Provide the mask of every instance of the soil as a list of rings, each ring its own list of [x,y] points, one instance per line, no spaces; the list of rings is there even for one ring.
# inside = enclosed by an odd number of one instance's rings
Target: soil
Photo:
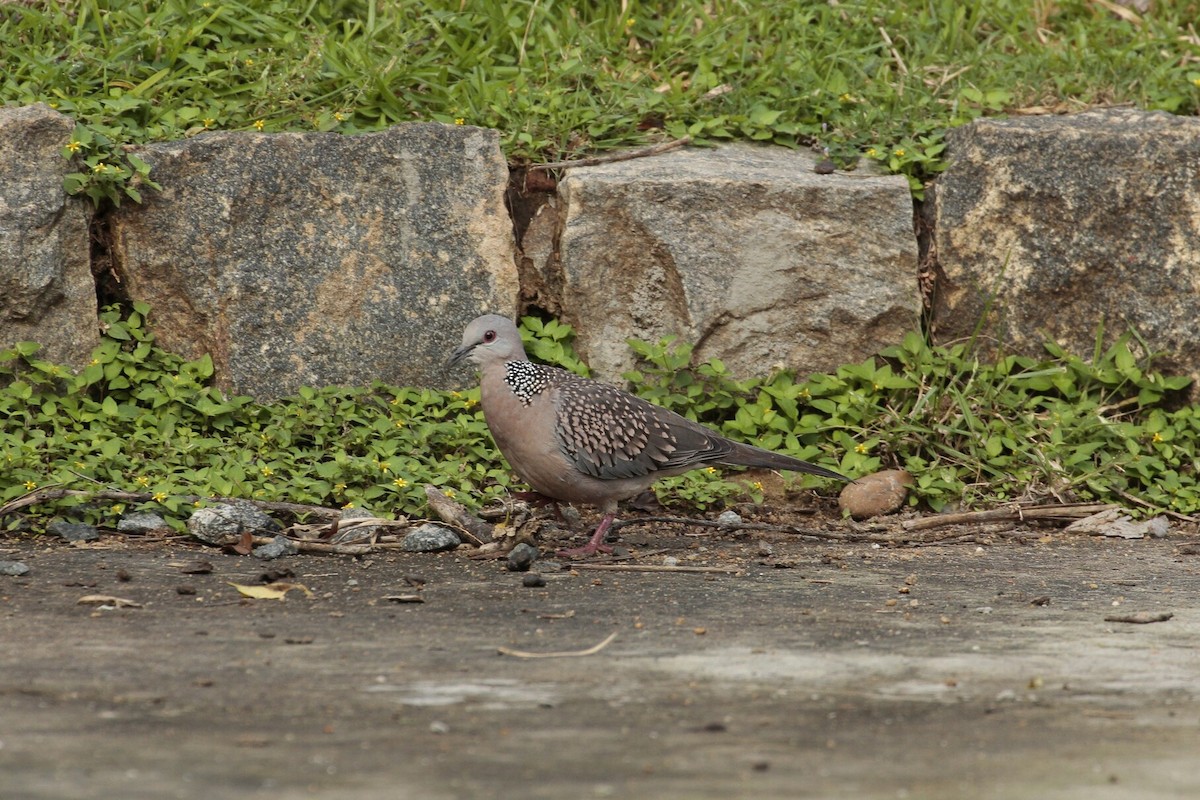
[[[1168,538],[1130,541],[1071,535],[1049,528],[962,529],[976,542],[915,547],[813,541],[782,534],[734,535],[709,529],[638,525],[620,531],[637,564],[723,567],[735,572],[616,572],[535,563],[547,584],[530,589],[500,561],[390,551],[363,557],[303,555],[265,562],[180,540],[144,541],[114,535],[84,546],[38,539],[0,539],[0,559],[27,563],[27,575],[0,578],[0,791],[1,798],[662,798],[1200,798],[1200,540],[1195,529],[1174,523]],[[258,585],[264,571],[287,569],[301,585],[282,600],[243,598],[231,584]],[[584,651],[615,633],[615,638],[593,654],[532,659],[510,654]],[[126,598],[140,607],[78,604],[86,594]],[[1167,620],[1140,624],[1105,619],[1139,613]],[[812,529],[845,530],[836,518],[808,520]],[[211,573],[191,574],[198,562],[211,563]],[[388,599],[415,594],[421,603]]]

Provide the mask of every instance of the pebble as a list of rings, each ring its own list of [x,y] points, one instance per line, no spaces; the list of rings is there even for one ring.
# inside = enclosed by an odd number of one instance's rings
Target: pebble
[[[190,516],[187,522],[188,531],[197,538],[208,543],[218,545],[236,544],[240,539],[243,531],[260,532],[277,532],[281,527],[279,523],[250,503],[232,501],[198,509]]]
[[[528,571],[540,553],[537,548],[523,541],[512,548],[507,557],[507,570],[515,572],[523,572]]]
[[[9,561],[0,561],[0,575],[16,576],[20,576],[29,572],[30,568],[25,564],[21,562]]]
[[[522,581],[522,586],[529,588],[538,588],[546,586],[546,580],[540,573],[530,573],[524,574]]]
[[[859,478],[855,482],[847,484],[842,490],[839,496],[838,507],[855,519],[865,519],[893,512],[902,506],[907,496],[909,487],[913,482],[912,476],[905,470],[886,470]]]
[[[72,523],[61,521],[57,521],[49,524],[46,528],[47,532],[59,536],[68,541],[92,541],[100,538],[100,534],[96,526],[80,523]]]
[[[732,510],[725,510],[716,519],[717,523],[721,525],[732,526],[739,525],[743,522],[743,518],[736,512]]]
[[[425,523],[407,534],[402,541],[401,549],[408,552],[434,552],[454,549],[460,545],[461,541],[457,533],[449,527],[435,523]]]
[[[299,551],[296,543],[286,537],[281,535],[277,535],[268,543],[252,549],[252,555],[258,558],[268,560],[278,558],[282,556],[297,554]]]
[[[117,525],[117,531],[128,533],[144,534],[152,531],[166,529],[167,524],[163,517],[153,512],[131,512],[121,516]]]

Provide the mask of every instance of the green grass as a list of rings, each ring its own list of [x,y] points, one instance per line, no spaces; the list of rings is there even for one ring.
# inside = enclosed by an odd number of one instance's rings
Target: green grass
[[[439,120],[498,128],[510,160],[555,160],[687,133],[702,141],[749,139],[789,144],[817,143],[842,160],[862,152],[911,177],[914,188],[939,170],[942,132],[981,115],[1038,107],[1063,111],[1112,102],[1193,115],[1200,106],[1200,41],[1190,24],[1200,17],[1200,2],[1161,2],[1145,17],[1121,18],[1097,2],[1040,0],[780,2],[721,0],[620,4],[535,0],[387,2],[360,0],[206,0],[202,2],[74,0],[60,3],[0,4],[0,103],[48,102],[90,129],[92,136],[78,151],[92,176],[98,164],[125,167],[120,144],[178,138],[207,129],[368,131],[410,120]]]
[[[371,131],[413,119],[496,127],[513,163],[567,158],[689,134],[702,143],[738,139],[825,148],[840,161],[862,154],[909,178],[915,195],[941,169],[945,130],[984,115],[1122,103],[1190,115],[1200,110],[1200,0],[1156,3],[1150,15],[1116,14],[1101,0],[746,2],[601,3],[534,0],[391,2],[356,0],[36,1],[0,4],[0,103],[46,102],[78,120],[75,138],[62,154],[79,165],[65,188],[115,203],[149,183],[145,165],[126,154],[124,145],[190,136],[206,130]],[[907,466],[918,480],[913,499],[936,509],[955,503],[985,505],[1015,498],[1141,499],[1153,506],[1188,513],[1200,510],[1196,463],[1200,412],[1170,403],[1186,380],[1158,375],[1136,340],[1128,336],[1085,359],[1048,347],[1045,360],[1009,357],[983,363],[969,346],[931,348],[915,333],[883,357],[801,381],[787,373],[734,382],[719,363],[691,365],[688,351],[639,343],[645,369],[636,382],[644,394],[737,436],[858,474],[885,466]],[[146,325],[147,308],[137,307],[124,321],[113,308],[104,312],[110,330],[92,365],[78,373],[40,360],[31,344],[0,354],[0,435],[1,501],[50,486],[145,491],[180,524],[187,495],[232,495],[423,514],[422,483],[435,483],[478,502],[507,491],[511,477],[496,460],[473,395],[384,386],[308,389],[279,403],[261,404],[212,389],[210,360],[189,362],[156,348]],[[667,480],[664,494],[693,509],[717,505],[755,491],[702,471]],[[563,325],[526,321],[531,353],[582,370]],[[111,510],[71,496],[37,506],[41,513],[106,519]]]

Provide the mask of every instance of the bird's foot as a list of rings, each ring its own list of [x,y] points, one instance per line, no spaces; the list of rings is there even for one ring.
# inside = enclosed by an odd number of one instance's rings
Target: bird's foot
[[[572,558],[578,558],[591,556],[600,553],[608,554],[614,552],[611,547],[603,543],[606,536],[614,520],[614,514],[610,513],[605,515],[588,543],[581,547],[561,550],[556,553],[557,557]]]
[[[589,557],[598,554],[610,554],[614,551],[611,546],[589,542],[588,544],[580,547],[563,549],[556,551],[555,556],[561,558],[576,559]]]

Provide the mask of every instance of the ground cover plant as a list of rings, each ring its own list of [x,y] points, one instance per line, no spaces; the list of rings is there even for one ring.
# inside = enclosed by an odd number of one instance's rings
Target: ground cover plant
[[[0,353],[0,461],[9,480],[0,490],[0,504],[41,492],[36,525],[56,516],[106,522],[134,504],[160,510],[176,527],[211,497],[237,497],[335,507],[362,506],[378,514],[425,515],[424,484],[433,484],[473,507],[507,494],[515,482],[493,446],[478,406],[478,390],[450,392],[382,385],[312,389],[270,404],[228,395],[211,386],[212,362],[207,356],[191,362],[158,348],[146,321],[149,309],[138,303],[128,315],[111,306],[102,315],[107,331],[90,365],[77,372],[39,359],[31,342]],[[802,379],[788,371],[757,379],[735,381],[718,360],[692,365],[690,347],[676,342],[631,342],[643,368],[626,376],[640,395],[740,438],[859,476],[883,467],[907,467],[917,479],[911,501],[940,509],[951,503],[984,504],[1007,500],[1093,499],[1120,502],[1134,496],[1153,507],[1187,513],[1200,509],[1197,469],[1200,413],[1193,405],[1172,409],[1169,401],[1188,381],[1154,373],[1134,336],[1126,336],[1088,361],[1050,346],[1044,360],[1013,356],[985,363],[968,346],[932,347],[914,333],[882,356]],[[664,501],[691,512],[761,498],[761,486],[711,468],[667,479],[658,485]],[[556,322],[525,318],[522,327],[532,357],[587,371],[571,348],[571,329]],[[27,527],[34,520],[10,514],[7,529]],[[797,475],[794,486],[818,486],[820,481]],[[131,497],[94,499],[115,489]]]
[[[555,160],[685,134],[700,142],[736,139],[818,145],[844,163],[861,154],[909,177],[915,193],[941,168],[944,130],[985,114],[1077,110],[1095,104],[1126,103],[1188,115],[1200,109],[1200,2],[1158,2],[1145,14],[1109,0],[932,0],[804,2],[737,0],[589,3],[536,0],[381,2],[374,0],[33,0],[0,4],[0,104],[46,102],[79,121],[78,134],[65,153],[80,163],[67,188],[115,203],[146,180],[144,168],[121,149],[127,143],[181,138],[207,130],[335,130],[353,134],[415,119],[496,127],[511,160]]]
[[[845,164],[860,155],[909,178],[915,196],[941,168],[945,130],[983,115],[1054,112],[1116,102],[1192,115],[1200,109],[1200,1],[1160,3],[1144,14],[1109,0],[997,0],[993,2],[843,0],[801,3],[736,0],[589,4],[551,0],[372,2],[368,0],[141,0],[25,0],[0,4],[0,104],[48,103],[79,123],[63,155],[78,166],[63,187],[103,205],[133,199],[152,183],[145,164],[125,151],[128,144],[185,137],[213,130],[366,132],[414,119],[495,127],[512,162],[554,160],[687,135],[702,144],[735,138],[819,148]],[[787,373],[736,382],[719,362],[695,365],[679,343],[633,343],[644,364],[633,382],[647,397],[742,438],[857,475],[885,466],[907,466],[917,479],[912,501],[937,509],[1018,499],[1140,499],[1151,508],[1196,511],[1196,409],[1172,403],[1185,380],[1154,373],[1151,356],[1133,334],[1083,357],[1048,346],[1045,358],[982,357],[971,343],[933,349],[916,333],[880,357],[807,379]],[[306,388],[296,397],[265,405],[213,389],[211,360],[186,361],[155,346],[144,305],[103,311],[107,333],[91,364],[78,373],[40,359],[29,342],[1,354],[0,503],[52,488],[124,490],[169,513],[174,524],[209,496],[235,496],[423,514],[422,484],[434,483],[476,505],[508,491],[511,478],[491,447],[473,392],[451,393],[400,387]],[[757,486],[701,471],[663,481],[663,496],[693,510],[758,496]],[[531,318],[523,323],[532,356],[583,371],[564,325]],[[107,519],[121,508],[69,494],[34,507],[51,514]]]

